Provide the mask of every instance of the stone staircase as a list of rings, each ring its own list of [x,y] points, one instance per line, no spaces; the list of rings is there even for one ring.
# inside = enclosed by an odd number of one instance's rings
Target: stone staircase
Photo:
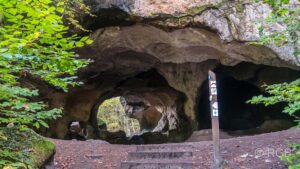
[[[165,144],[163,145],[145,145],[137,146],[136,152],[129,152],[128,155],[127,161],[121,163],[120,169],[195,169],[192,159],[193,159],[193,149],[192,145],[175,144],[171,144],[167,145]]]

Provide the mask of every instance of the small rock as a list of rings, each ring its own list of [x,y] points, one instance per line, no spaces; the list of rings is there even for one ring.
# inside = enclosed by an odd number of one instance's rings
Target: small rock
[[[249,154],[247,153],[242,155],[239,157],[245,158],[249,156]]]
[[[271,160],[267,159],[266,158],[265,162],[268,163],[273,162]]]

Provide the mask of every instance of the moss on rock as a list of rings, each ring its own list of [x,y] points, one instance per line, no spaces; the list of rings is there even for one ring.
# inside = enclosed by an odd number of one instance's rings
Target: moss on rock
[[[16,168],[25,168],[25,166],[31,168],[39,168],[54,154],[55,150],[55,145],[51,142],[43,137],[39,135],[30,129],[23,131],[18,130],[18,129],[14,127],[12,128],[0,128],[0,168],[3,168],[5,166],[10,166]]]
[[[187,14],[193,16],[201,14],[201,13],[209,8],[211,8],[215,6],[213,5],[205,5],[201,6],[198,6],[190,8],[187,10]]]

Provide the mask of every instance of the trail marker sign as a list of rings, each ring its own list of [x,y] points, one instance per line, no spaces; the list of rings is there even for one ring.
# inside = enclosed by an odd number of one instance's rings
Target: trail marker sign
[[[209,84],[210,98],[210,104],[211,116],[212,128],[213,148],[214,152],[213,153],[213,158],[214,160],[213,165],[213,169],[220,169],[222,164],[222,162],[220,152],[220,138],[219,119],[218,99],[217,96],[217,89],[216,74],[212,71],[209,70],[208,75]]]

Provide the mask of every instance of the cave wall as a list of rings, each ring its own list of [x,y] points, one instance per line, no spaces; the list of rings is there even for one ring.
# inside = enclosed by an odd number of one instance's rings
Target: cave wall
[[[269,123],[280,124],[284,129],[293,126],[294,119],[288,115],[281,112],[286,104],[282,103],[273,105],[265,106],[261,104],[253,105],[246,102],[254,96],[265,95],[263,85],[287,82],[294,80],[300,77],[300,72],[291,69],[274,67],[263,65],[257,65],[244,62],[234,66],[226,66],[220,65],[214,70],[217,76],[219,110],[220,128],[224,131],[230,131],[245,130],[245,133],[251,134],[249,133],[255,134],[256,128],[259,133],[266,131],[274,131],[271,126],[263,125]],[[199,129],[210,129],[211,127],[209,101],[209,96],[208,81],[206,80],[203,84],[199,92],[198,103],[198,119]],[[276,129],[280,130],[280,126]]]
[[[215,32],[223,42],[249,42],[256,41],[260,39],[259,29],[260,25],[270,32],[277,31],[281,31],[285,29],[285,25],[277,23],[272,25],[264,24],[261,25],[257,23],[268,17],[272,10],[270,6],[261,1],[256,3],[251,0],[238,1],[218,0],[148,0],[115,0],[111,1],[93,0],[85,0],[86,4],[90,6],[92,10],[98,17],[94,18],[84,16],[80,16],[83,25],[90,29],[95,30],[99,29],[101,27],[120,26],[131,26],[137,24],[144,24],[153,26],[167,31],[188,28],[205,28]],[[293,65],[299,66],[300,62],[299,58],[294,57],[294,51],[295,47],[291,44],[286,44],[286,45],[279,47],[275,45],[268,45],[277,55],[278,58],[282,61],[291,63]],[[293,8],[300,4],[297,0],[291,0],[289,6]],[[109,9],[118,9],[122,12],[111,11]],[[114,15],[110,15],[110,12],[114,12]],[[272,61],[268,61],[269,65]]]
[[[119,94],[124,98],[125,102],[125,111],[128,116],[138,119],[140,123],[141,128],[148,131],[159,132],[176,129],[180,124],[178,114],[183,113],[181,109],[183,94],[177,91],[170,86],[169,85],[164,77],[157,73],[155,69],[150,70],[139,74],[132,78],[130,78],[118,85],[119,86],[115,89],[120,91]]]
[[[179,129],[190,132],[198,128],[198,122],[197,117],[199,96],[203,85],[207,77],[208,70],[217,68],[221,65],[235,66],[229,70],[232,77],[241,80],[252,79],[251,83],[259,87],[264,83],[272,84],[297,78],[299,74],[281,70],[292,69],[299,70],[300,63],[298,58],[293,56],[294,47],[289,44],[279,47],[273,45],[265,46],[246,43],[259,40],[259,27],[256,22],[268,16],[272,9],[266,4],[247,1],[197,0],[153,0],[85,0],[86,4],[91,6],[92,12],[99,17],[93,18],[83,15],[78,18],[85,27],[92,30],[89,36],[94,40],[94,44],[76,50],[80,57],[93,60],[92,64],[78,71],[78,80],[85,82],[82,86],[70,89],[69,93],[64,93],[56,89],[47,90],[48,87],[38,84],[34,84],[41,89],[41,98],[49,103],[50,107],[64,107],[64,117],[51,122],[47,135],[52,137],[63,138],[68,134],[68,124],[73,121],[82,121],[92,126],[97,131],[96,117],[97,106],[106,99],[116,96],[123,96],[127,102],[127,113],[140,121],[146,120],[144,129],[156,131],[162,131],[167,126],[168,130]],[[138,75],[154,70],[158,73],[143,79]],[[281,68],[279,69],[270,68],[262,69],[256,65],[265,65]],[[271,28],[278,30],[283,29],[284,25],[276,25]],[[254,63],[255,65],[239,64],[243,62]],[[158,82],[156,86],[148,84],[152,82]],[[275,73],[279,76],[269,76]],[[157,80],[157,74],[162,78]]]
[[[186,28],[168,32],[149,25],[141,25],[140,24],[127,27],[111,27],[95,31],[90,37],[94,40],[94,44],[78,51],[83,56],[88,56],[91,58],[95,58],[97,63],[107,63],[106,58],[110,58],[109,62],[113,62],[114,67],[108,67],[100,71],[120,70],[123,75],[129,69],[125,66],[121,67],[119,65],[127,64],[135,67],[137,72],[142,68],[155,68],[168,82],[170,86],[179,91],[184,93],[186,97],[186,101],[184,104],[184,112],[189,118],[193,127],[198,125],[193,121],[196,121],[195,114],[196,101],[197,97],[197,92],[206,78],[208,69],[214,69],[219,64],[228,65],[233,66],[241,62],[250,62],[252,63],[286,67],[295,67],[291,64],[283,61],[270,49],[266,47],[234,42],[226,43],[216,34],[205,29],[193,28]],[[136,57],[139,58],[138,63],[127,55],[131,51],[137,52]]]

